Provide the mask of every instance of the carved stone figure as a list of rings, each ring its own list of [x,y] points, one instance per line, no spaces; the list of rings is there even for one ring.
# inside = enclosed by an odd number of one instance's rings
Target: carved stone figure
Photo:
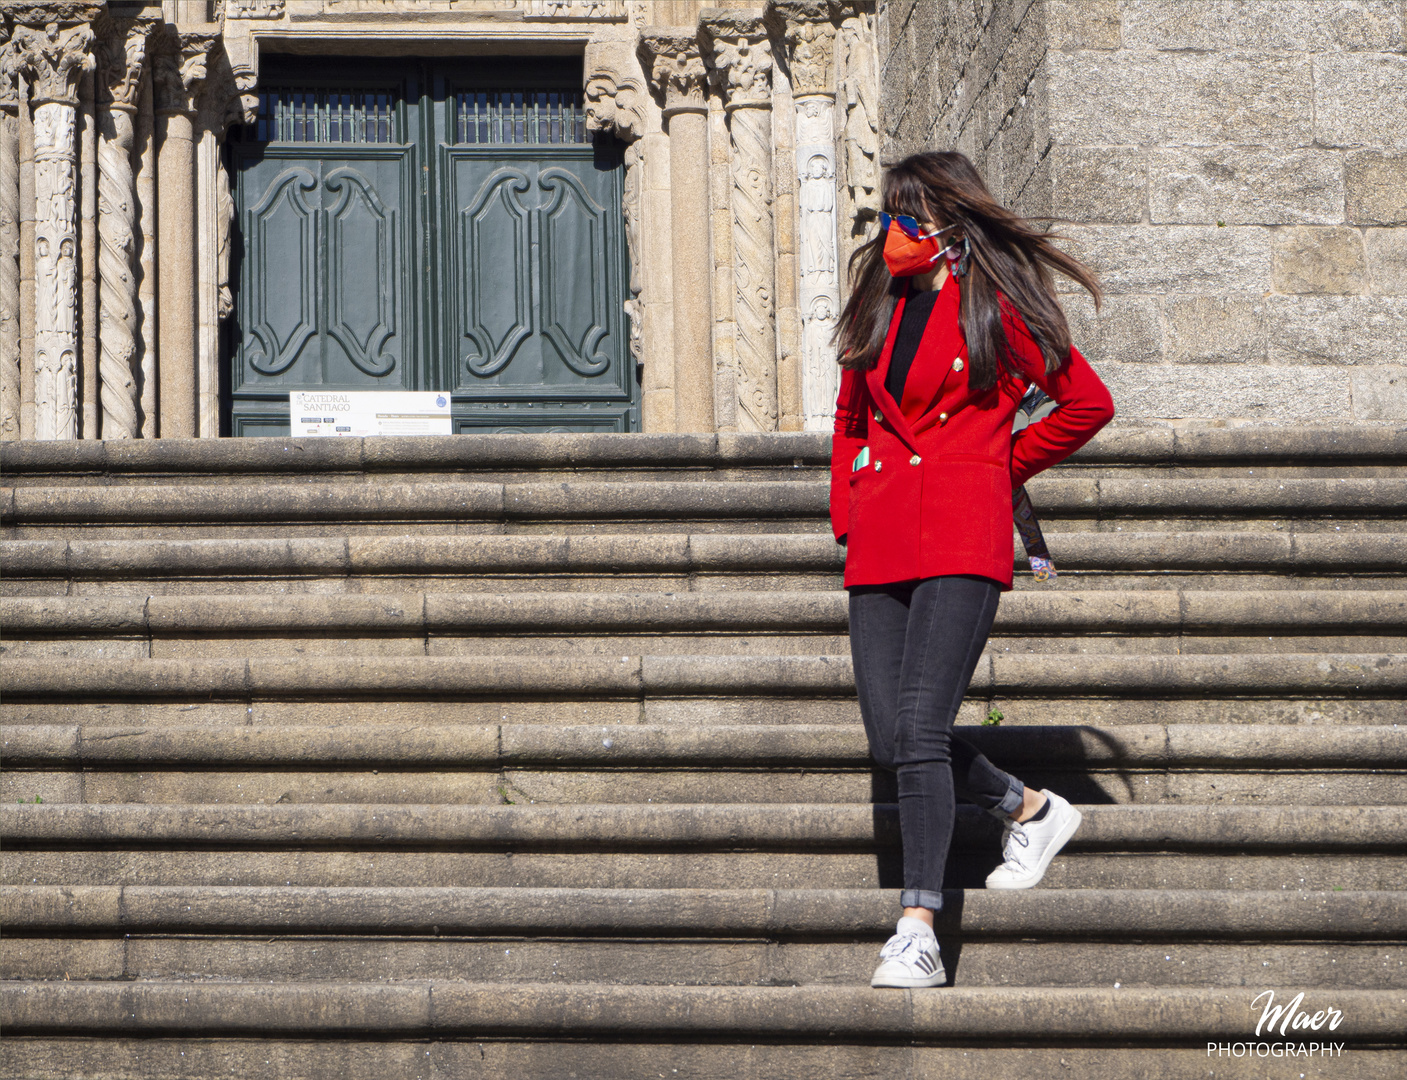
[[[681,110],[703,111],[706,107],[703,94],[707,74],[696,35],[688,30],[668,28],[651,28],[641,33],[641,48],[652,82],[663,92],[665,116]]]
[[[153,74],[156,99],[157,112],[193,114],[196,108],[196,100],[207,74],[208,54],[218,35],[203,33],[170,31],[162,37],[161,48],[153,50]]]
[[[800,178],[798,202],[801,214],[799,245],[799,258],[803,280],[810,284],[823,285],[834,279],[836,274],[835,211],[835,195],[834,172],[830,159],[823,153],[813,153],[808,159]]]
[[[858,216],[873,217],[878,211],[879,164],[879,123],[877,107],[877,87],[869,42],[858,27],[847,26],[844,31],[845,59],[844,98],[846,111],[845,128],[846,179]]]
[[[585,90],[585,104],[586,124],[588,130],[609,132],[627,141],[640,138],[645,132],[644,88],[639,81],[608,71],[596,71],[587,80]]]
[[[810,94],[834,94],[834,51],[835,27],[828,22],[801,21],[788,23],[786,38],[789,48],[789,66],[794,98]]]
[[[836,323],[836,302],[830,295],[813,296],[810,304],[803,312],[802,355],[803,411],[807,430],[827,430],[832,419],[839,388],[839,371],[832,339]]]

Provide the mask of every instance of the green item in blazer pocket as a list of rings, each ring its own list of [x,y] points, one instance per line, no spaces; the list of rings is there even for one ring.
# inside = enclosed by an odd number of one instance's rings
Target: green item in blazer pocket
[[[863,447],[856,456],[852,464],[852,472],[860,470],[868,466],[870,459],[870,451],[869,447]]]

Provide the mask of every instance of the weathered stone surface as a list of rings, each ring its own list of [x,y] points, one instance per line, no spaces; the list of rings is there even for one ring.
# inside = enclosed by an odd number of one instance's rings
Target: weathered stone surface
[[[1056,145],[1050,152],[1051,215],[1059,218],[1090,223],[1135,223],[1144,218],[1147,200],[1147,166],[1145,154],[1141,150],[1119,147],[1070,147]]]
[[[1385,103],[1407,101],[1407,56],[1399,54],[1325,54],[1314,58],[1314,139],[1319,145],[1381,149],[1407,149],[1407,125],[1403,125],[1401,108],[1385,107]]]
[[[1373,293],[1407,296],[1407,228],[1392,229],[1368,229],[1364,236],[1369,271],[1372,283],[1371,288]]]
[[[1064,307],[1070,326],[1073,343],[1093,363],[1157,362],[1163,358],[1163,327],[1156,300],[1146,297],[1111,296],[1107,298],[1096,314],[1092,298],[1082,293],[1067,298]]]
[[[1361,233],[1351,228],[1316,228],[1299,226],[1278,231],[1275,236],[1273,250],[1273,285],[1277,292],[1320,294],[1328,293],[1355,294],[1367,291],[1368,271]]]
[[[1343,3],[1323,3],[1316,0],[1278,0],[1269,4],[1252,0],[1135,0],[1122,6],[1124,47],[1213,51],[1246,48],[1315,52],[1333,50],[1399,51],[1403,45],[1402,14],[1392,0],[1349,0]]]
[[[1100,374],[1110,389],[1119,413],[1126,418],[1164,418],[1184,416],[1214,416],[1226,419],[1274,419],[1307,422],[1349,421],[1357,417],[1352,407],[1348,373],[1307,367],[1296,368],[1259,364],[1215,364],[1129,365],[1106,366]]]
[[[1396,362],[1407,355],[1407,300],[1398,297],[1312,296],[1271,296],[1265,302],[1269,358],[1274,363],[1303,363],[1361,365]]]
[[[1407,421],[1407,365],[1384,365],[1374,367],[1353,370],[1351,380],[1354,419],[1364,421]]]
[[[1121,21],[1119,0],[1046,0],[1046,16],[1050,48],[1063,50],[1092,49],[1118,49],[1121,43]]]
[[[1394,225],[1407,224],[1407,154],[1388,154],[1375,150],[1350,152],[1345,159],[1347,218],[1350,222],[1368,225]]]
[[[1242,294],[1224,295],[1174,295],[1165,298],[1162,306],[1166,329],[1166,358],[1175,362],[1256,362],[1265,360],[1268,329],[1265,303],[1259,296]]]
[[[1051,52],[1049,59],[1049,100],[1059,105],[1051,109],[1050,132],[1056,145],[1145,145],[1257,143],[1273,146],[1301,146],[1311,142],[1311,62],[1305,57],[1275,53],[1240,52]]]
[[[1334,224],[1344,220],[1343,164],[1340,154],[1313,150],[1272,150],[1175,148],[1148,151],[1149,204],[1153,223],[1192,224]]]
[[[1169,226],[1156,228],[1133,226],[1071,226],[1062,231],[1070,238],[1070,249],[1099,273],[1102,287],[1109,293],[1204,293],[1221,291],[1230,282],[1247,291],[1258,291],[1270,288],[1271,268],[1271,235],[1268,229],[1242,227]],[[1061,278],[1058,286],[1068,292],[1077,288]]]

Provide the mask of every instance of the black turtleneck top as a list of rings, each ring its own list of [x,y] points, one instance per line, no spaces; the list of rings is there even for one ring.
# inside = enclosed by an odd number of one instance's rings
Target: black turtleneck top
[[[885,379],[885,388],[897,403],[901,404],[905,384],[924,332],[935,305],[940,290],[912,292],[907,299],[896,338],[890,364]]]

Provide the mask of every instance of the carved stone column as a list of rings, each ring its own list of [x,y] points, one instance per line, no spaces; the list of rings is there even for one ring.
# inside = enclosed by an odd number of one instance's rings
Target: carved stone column
[[[160,437],[195,437],[197,433],[197,371],[198,357],[196,291],[197,272],[196,247],[194,118],[197,98],[205,78],[207,55],[215,36],[207,33],[177,32],[168,28],[154,43],[153,67],[158,165],[158,253]]]
[[[89,48],[94,34],[86,24],[65,30],[52,22],[43,30],[22,26],[15,31],[16,47],[32,86],[36,200],[35,277],[34,438],[42,440],[78,438],[77,366],[79,313],[76,126],[79,80],[94,64]]]
[[[3,43],[0,47],[0,441],[13,441],[21,438],[20,423],[21,392],[19,255],[20,245],[19,164],[20,156],[19,90],[14,48],[8,34],[3,32]]]
[[[796,160],[798,180],[798,252],[799,302],[802,324],[801,371],[802,405],[806,430],[830,430],[838,387],[838,370],[831,340],[840,308],[839,286],[840,274],[836,230],[835,108],[834,51],[836,32],[829,20],[830,8],[823,0],[774,0],[772,11],[783,20],[796,120]]]
[[[706,74],[696,33],[679,28],[654,26],[641,32],[641,49],[652,84],[663,96],[664,115],[668,125],[671,185],[671,224],[674,344],[675,430],[682,432],[712,432],[715,428],[713,397],[708,199],[707,110],[703,92]]]
[[[718,12],[705,18],[704,25],[712,37],[712,59],[725,100],[729,129],[733,250],[736,387],[739,431],[775,431],[778,425],[771,133],[771,46],[760,14]]]
[[[104,439],[138,438],[142,433],[140,371],[135,366],[138,354],[139,240],[136,197],[133,167],[134,124],[147,44],[152,27],[146,22],[123,20],[112,26],[99,45],[99,164],[98,197],[100,344],[99,373],[101,385],[102,433]]]

